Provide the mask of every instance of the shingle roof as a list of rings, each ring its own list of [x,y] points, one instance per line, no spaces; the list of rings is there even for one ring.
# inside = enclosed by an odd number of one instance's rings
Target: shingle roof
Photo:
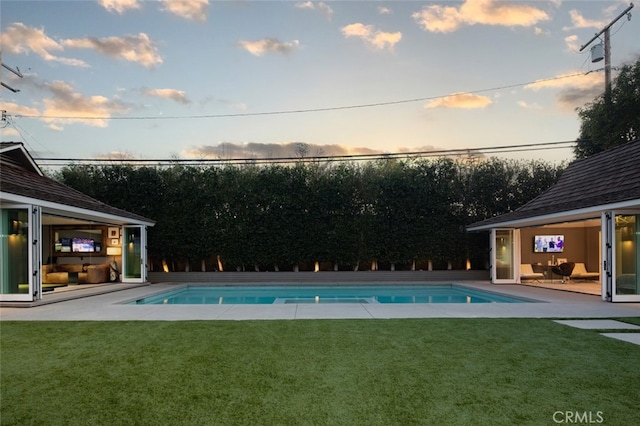
[[[469,226],[470,229],[530,218],[555,214],[634,200],[640,201],[640,140],[628,143],[571,163],[564,172],[558,182],[539,196],[512,212],[477,222]]]
[[[0,142],[0,160],[3,165],[8,163],[17,165],[40,175],[42,175],[41,170],[29,154],[25,150],[23,144],[18,142]]]
[[[138,222],[153,223],[153,221],[139,215],[117,208],[108,205],[54,180],[40,175],[15,164],[3,162],[0,168],[0,191],[20,196],[83,209],[132,220]]]
[[[19,147],[23,146],[23,144],[19,142],[0,142],[0,149],[4,149],[7,147]]]

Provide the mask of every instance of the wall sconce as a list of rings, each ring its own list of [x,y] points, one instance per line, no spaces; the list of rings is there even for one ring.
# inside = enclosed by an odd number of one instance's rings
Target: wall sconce
[[[119,256],[122,254],[122,250],[121,247],[107,247],[106,252],[108,257],[109,256]]]
[[[633,233],[634,229],[631,227],[627,226],[622,228],[621,229],[621,240],[624,241],[633,241],[634,231]]]

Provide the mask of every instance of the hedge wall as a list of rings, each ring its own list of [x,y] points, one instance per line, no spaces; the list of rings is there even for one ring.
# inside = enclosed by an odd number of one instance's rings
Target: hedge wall
[[[178,163],[168,167],[138,167],[128,164],[116,164],[100,166],[72,164],[55,173],[54,178],[103,202],[156,220],[156,226],[149,229],[149,253],[153,270],[160,270],[164,262],[172,270],[279,270],[324,268],[353,269],[427,269],[430,262],[434,269],[464,269],[468,259],[475,270],[488,266],[488,239],[486,233],[468,234],[464,226],[476,221],[513,210],[536,196],[556,182],[564,167],[541,162],[520,162],[493,158],[469,165],[448,159],[420,160],[385,160],[363,163],[298,163],[289,165],[189,166]]]

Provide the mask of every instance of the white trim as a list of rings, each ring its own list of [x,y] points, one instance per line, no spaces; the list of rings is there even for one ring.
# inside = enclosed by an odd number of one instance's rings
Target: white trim
[[[601,282],[601,299],[604,301],[611,301],[611,288],[612,284],[611,281],[612,277],[611,272],[612,255],[610,250],[612,238],[610,230],[611,224],[611,212],[607,211],[603,211],[601,214],[601,229],[600,254],[602,261],[600,266]]]
[[[41,272],[42,274],[42,255],[43,251],[42,242],[42,209],[36,205],[32,205],[30,208],[30,220],[29,227],[31,243],[31,253],[29,257],[30,275],[30,292],[33,296],[33,300],[38,300],[42,299],[42,295],[43,289]]]
[[[491,282],[494,284],[515,284],[519,282],[519,264],[521,257],[520,252],[521,248],[520,233],[519,229],[509,228],[496,228],[491,230],[490,239],[491,255],[490,259],[491,265]],[[497,231],[509,231],[511,238],[511,253],[509,261],[511,269],[511,278],[498,278],[497,257],[498,248],[496,243],[497,235]]]
[[[5,146],[4,148],[0,149],[0,153],[4,153],[9,152],[16,150],[22,151],[25,160],[27,160],[31,165],[35,173],[42,177],[44,174],[33,158],[24,147],[24,145],[20,142],[16,142],[16,145]]]
[[[108,214],[93,210],[80,208],[63,204],[46,201],[40,199],[21,196],[0,192],[0,205],[8,203],[27,204],[31,204],[40,206],[45,214],[56,214],[66,216],[72,215],[76,218],[118,224],[137,224],[149,226],[154,226],[153,222],[143,221],[123,216]]]
[[[34,265],[33,252],[33,248],[31,243],[38,235],[33,234],[40,231],[34,231],[34,225],[32,218],[32,210],[34,206],[22,204],[8,207],[12,209],[17,209],[26,210],[28,214],[28,225],[27,240],[30,248],[27,251],[27,268],[29,277],[28,278],[28,293],[10,293],[0,294],[0,302],[14,301],[23,302],[30,302],[34,300],[33,292],[35,287],[34,278],[40,280],[40,274],[35,278],[32,274],[34,268],[39,266]]]
[[[147,259],[148,255],[147,250],[147,246],[146,227],[142,225],[125,225],[122,229],[123,233],[122,240],[122,270],[120,276],[122,283],[137,283],[146,282],[147,278]],[[140,258],[130,258],[128,254],[127,247],[128,243],[127,238],[127,230],[139,230],[140,238],[139,245],[140,243]],[[126,272],[129,268],[128,263],[131,261],[139,262],[140,272],[140,277],[128,277]]]
[[[635,199],[622,202],[596,206],[575,210],[561,212],[539,216],[535,216],[503,222],[497,222],[490,224],[467,228],[468,231],[475,231],[488,230],[496,228],[519,228],[551,224],[566,221],[575,221],[589,219],[595,219],[600,217],[603,211],[624,209],[631,208],[636,208],[640,207],[640,199]]]
[[[612,275],[611,298],[611,302],[640,302],[640,294],[618,294],[618,280],[621,275],[617,270],[618,264],[617,251],[619,247],[616,230],[617,229],[616,222],[617,215],[640,215],[640,211],[630,211],[618,210],[611,212],[611,221],[610,225],[611,229],[611,242],[612,250],[611,269]],[[635,274],[637,277],[638,271],[638,265],[637,264]],[[635,246],[636,255],[639,248]]]

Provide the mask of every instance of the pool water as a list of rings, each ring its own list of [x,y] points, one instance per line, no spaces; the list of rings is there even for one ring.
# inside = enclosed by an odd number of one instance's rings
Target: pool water
[[[189,286],[134,301],[132,304],[322,304],[356,303],[361,304],[387,304],[391,303],[408,304],[443,303],[519,303],[532,301],[491,292],[478,290],[458,285],[445,285],[411,286],[296,286],[222,287],[200,286]]]

